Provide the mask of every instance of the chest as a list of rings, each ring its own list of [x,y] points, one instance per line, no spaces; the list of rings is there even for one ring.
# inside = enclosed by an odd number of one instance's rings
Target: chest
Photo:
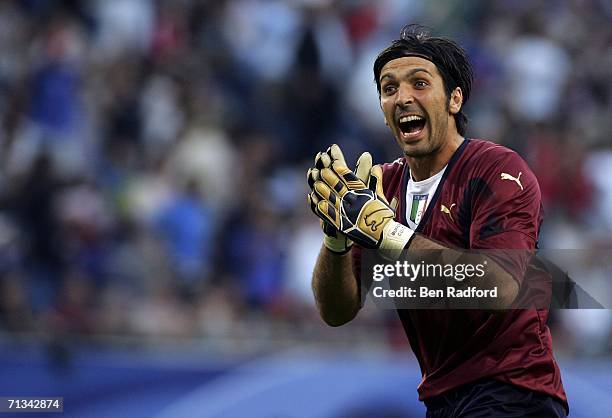
[[[425,196],[424,194],[415,194],[408,188],[398,197],[404,204],[404,209],[400,221],[426,236],[444,244],[464,248],[470,248],[470,230],[473,220],[475,207],[484,199],[490,198],[493,194],[485,181],[478,177],[456,177],[446,179],[438,184],[436,188]],[[423,208],[422,200],[427,200],[426,209],[420,212]]]

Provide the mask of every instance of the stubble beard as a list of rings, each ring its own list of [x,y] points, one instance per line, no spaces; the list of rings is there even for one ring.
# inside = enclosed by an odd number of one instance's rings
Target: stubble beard
[[[446,135],[448,129],[444,129],[440,134],[436,135],[431,128],[432,124],[428,126],[428,137],[423,140],[427,142],[426,143],[423,148],[418,147],[414,149],[407,149],[403,146],[405,156],[411,158],[416,159],[420,159],[428,157],[433,155],[437,153],[442,147],[443,143],[443,139]]]

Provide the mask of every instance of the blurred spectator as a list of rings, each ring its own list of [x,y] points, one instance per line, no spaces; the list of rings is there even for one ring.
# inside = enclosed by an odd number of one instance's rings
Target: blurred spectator
[[[154,4],[146,0],[96,0],[91,3],[96,27],[95,44],[96,50],[105,58],[111,58],[126,52],[143,53],[151,47],[155,15]]]
[[[2,328],[13,332],[34,331],[35,319],[26,289],[25,276],[18,272],[15,272],[2,278],[0,282],[0,319]]]
[[[592,218],[585,220],[593,226],[601,237],[606,237],[610,246],[612,246],[612,240],[609,233],[612,229],[612,189],[612,177],[607,175],[603,175],[612,165],[612,149],[608,148],[594,151],[590,153],[585,164],[586,174],[590,182],[594,185],[596,198],[594,201],[594,210],[592,213]]]
[[[571,64],[566,52],[553,41],[541,35],[539,31],[542,27],[542,23],[532,18],[527,18],[518,38],[513,40],[505,54],[507,78],[509,83],[506,87],[511,93],[506,96],[509,101],[510,109],[521,123],[528,121],[541,121],[552,117],[559,110],[560,100],[563,96],[563,91],[568,77],[572,71]]]
[[[142,120],[143,130],[144,152],[151,153],[150,157],[158,157],[165,152],[176,139],[183,129],[184,117],[184,112],[179,103],[179,87],[175,81],[166,76],[157,75],[149,78],[142,91],[141,103],[132,103],[133,107],[141,110],[138,120]]]
[[[341,144],[350,163],[363,151],[371,151],[377,163],[398,157],[395,144],[383,122],[371,67],[376,55],[405,23],[420,22],[458,37],[467,49],[476,67],[475,88],[470,102],[468,136],[499,141],[521,152],[538,176],[544,199],[546,216],[540,244],[559,247],[612,248],[611,140],[612,9],[605,1],[529,2],[491,2],[283,0],[195,1],[96,0],[87,2],[9,1],[0,3],[0,272],[0,324],[8,332],[35,332],[52,323],[58,333],[220,338],[247,335],[252,321],[259,321],[264,333],[275,331],[280,320],[291,326],[314,319],[310,289],[312,261],[321,246],[321,231],[305,204],[305,170],[316,152],[334,142]],[[570,343],[587,337],[597,343],[593,354],[608,350],[609,318],[595,314],[599,326],[577,331],[575,318],[561,316],[556,325],[573,351],[580,349]],[[601,281],[605,274],[592,268],[588,274]],[[310,336],[322,331],[316,318]],[[365,327],[376,321],[365,314]]]
[[[276,303],[281,296],[282,282],[282,255],[283,251],[281,237],[278,233],[279,226],[275,220],[279,215],[259,197],[255,196],[244,209],[237,222],[230,231],[231,235],[226,250],[234,265],[232,270],[236,272],[242,294],[246,303],[253,308],[263,309]]]
[[[232,53],[244,66],[250,75],[251,71],[255,77],[264,81],[280,81],[285,76],[288,69],[290,67],[301,17],[297,10],[288,2],[277,0],[262,1],[258,0],[240,0],[227,3],[224,26],[226,39],[231,43]]]
[[[35,309],[48,307],[57,292],[64,267],[65,260],[64,256],[67,245],[62,239],[59,217],[55,207],[57,198],[62,186],[54,171],[51,160],[47,153],[38,155],[28,175],[16,184],[13,193],[9,198],[20,229],[26,236],[26,246],[23,260],[24,266],[32,282],[33,302]]]
[[[284,265],[285,289],[286,296],[290,299],[291,303],[296,305],[296,308],[301,305],[313,308],[315,302],[312,293],[311,281],[312,277],[312,268],[321,249],[321,228],[318,222],[312,216],[308,209],[304,208],[296,219],[290,234],[291,238],[287,243],[287,254]]]
[[[187,290],[192,290],[206,280],[207,276],[210,272],[213,237],[215,219],[202,198],[197,183],[192,180],[185,187],[183,191],[179,189],[175,195],[161,211],[157,216],[156,224],[159,233],[182,286]]]
[[[221,211],[236,203],[237,191],[234,185],[239,174],[239,168],[236,164],[236,155],[227,137],[227,133],[217,126],[199,125],[194,124],[188,128],[184,134],[177,142],[168,157],[167,164],[168,173],[180,184],[184,184],[191,180],[195,181],[201,189],[203,194],[211,197],[210,202],[215,211]]]

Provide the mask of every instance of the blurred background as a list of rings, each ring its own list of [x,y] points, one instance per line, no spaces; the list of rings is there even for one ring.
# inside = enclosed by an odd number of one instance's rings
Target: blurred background
[[[310,288],[310,275],[323,238],[318,223],[307,207],[305,174],[317,151],[338,142],[350,162],[367,149],[378,163],[398,158],[398,150],[380,112],[372,70],[374,58],[408,22],[424,24],[464,45],[475,67],[476,81],[467,109],[469,137],[489,139],[517,150],[528,162],[540,180],[546,214],[539,245],[544,248],[612,250],[612,3],[605,0],[499,0],[495,1],[355,0],[198,0],[160,1],[131,0],[4,0],[0,8],[0,396],[65,396],[65,416],[94,417],[116,416],[341,417],[411,417],[424,415],[415,391],[421,376],[395,315],[367,306],[351,325],[330,329],[317,317]],[[574,417],[603,417],[612,410],[612,318],[610,310],[553,312],[550,325]],[[611,272],[598,270],[596,256],[592,266],[601,281],[609,281]]]

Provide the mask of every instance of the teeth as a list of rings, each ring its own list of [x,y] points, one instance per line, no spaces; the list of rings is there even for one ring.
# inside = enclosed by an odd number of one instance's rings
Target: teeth
[[[400,118],[399,121],[401,123],[409,122],[411,121],[422,120],[423,118],[419,116],[415,115],[408,115],[410,116],[405,116]]]

